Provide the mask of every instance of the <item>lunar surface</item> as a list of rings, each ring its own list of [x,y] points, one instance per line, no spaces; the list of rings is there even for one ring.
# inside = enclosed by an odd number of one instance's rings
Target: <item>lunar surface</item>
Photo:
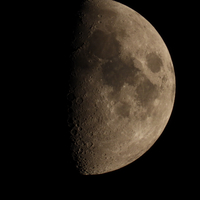
[[[103,174],[123,167],[131,163],[141,156],[152,146],[162,133],[170,117],[173,107],[175,95],[175,75],[172,61],[168,50],[164,42],[161,37],[152,25],[138,13],[126,6],[114,1],[108,0],[88,0],[83,3],[79,13],[72,43],[71,62],[71,69],[69,83],[69,90],[67,94],[67,102],[68,116],[67,123],[69,130],[68,134],[70,138],[70,154],[72,158],[72,164],[80,174],[87,175]]]

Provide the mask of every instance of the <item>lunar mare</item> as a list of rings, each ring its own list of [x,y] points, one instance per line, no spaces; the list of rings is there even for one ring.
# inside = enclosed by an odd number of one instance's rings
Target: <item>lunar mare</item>
[[[68,117],[68,124],[71,139],[70,148],[74,166],[76,166],[79,173],[86,175],[100,174],[109,172],[123,167],[137,159],[147,151],[155,142],[161,134],[165,127],[170,117],[174,103],[175,93],[175,77],[174,70],[171,58],[167,48],[164,42],[152,25],[139,14],[133,10],[115,1],[103,0],[94,0],[92,1],[85,1],[80,12],[80,17],[74,35],[72,55],[72,70],[69,82],[69,90],[67,95]]]

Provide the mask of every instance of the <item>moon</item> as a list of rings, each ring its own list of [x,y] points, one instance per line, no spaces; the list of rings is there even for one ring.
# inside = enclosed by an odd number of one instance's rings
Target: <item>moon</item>
[[[131,163],[143,155],[156,141],[162,133],[170,117],[173,108],[175,96],[175,74],[173,64],[168,50],[163,40],[154,27],[143,17],[138,13],[130,8],[118,2],[107,0],[88,0],[83,3],[79,12],[74,33],[74,38],[71,43],[72,48],[71,55],[69,86],[67,93],[67,123],[69,131],[67,133],[70,138],[70,153],[72,160],[72,164],[78,173],[85,175],[93,175],[107,173],[121,168]]]

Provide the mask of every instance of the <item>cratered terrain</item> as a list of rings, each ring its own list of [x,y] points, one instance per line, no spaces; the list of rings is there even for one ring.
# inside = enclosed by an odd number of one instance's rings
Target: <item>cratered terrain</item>
[[[175,75],[172,61],[168,50],[164,42],[161,37],[152,25],[138,13],[126,6],[114,1],[106,0],[88,0],[83,3],[78,15],[74,32],[74,38],[71,44],[72,48],[71,57],[71,68],[70,77],[68,81],[69,90],[67,92],[67,123],[69,130],[67,133],[70,138],[70,154],[73,160],[72,164],[80,174],[88,175],[103,174],[123,167],[133,162],[147,151],[156,141],[163,131],[170,117],[174,103],[175,93]]]

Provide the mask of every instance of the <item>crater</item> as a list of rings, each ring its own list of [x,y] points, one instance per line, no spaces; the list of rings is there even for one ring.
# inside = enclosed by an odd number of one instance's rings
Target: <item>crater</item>
[[[78,104],[81,104],[83,101],[84,100],[80,97],[79,96],[76,100],[77,105]]]
[[[152,72],[155,73],[159,72],[161,68],[162,65],[163,67],[163,64],[161,58],[155,53],[149,53],[146,57],[147,65]]]

